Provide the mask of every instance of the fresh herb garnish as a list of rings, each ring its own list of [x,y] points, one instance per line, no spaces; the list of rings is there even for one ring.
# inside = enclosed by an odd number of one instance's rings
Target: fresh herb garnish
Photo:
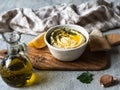
[[[67,28],[63,28],[64,32],[68,34],[75,35],[76,35],[76,33],[72,31],[76,31],[75,30]]]
[[[88,84],[91,83],[92,79],[93,81],[93,74],[92,74],[88,72],[85,72],[83,73],[79,76],[77,78],[80,82]]]

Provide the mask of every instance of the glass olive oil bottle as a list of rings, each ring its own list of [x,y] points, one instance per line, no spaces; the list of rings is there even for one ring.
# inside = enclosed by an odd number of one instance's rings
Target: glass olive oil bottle
[[[19,34],[15,32],[9,32],[2,34],[2,35],[4,39],[7,43],[8,44],[7,47],[7,53],[6,57],[2,61],[0,65],[0,70],[1,76],[3,80],[4,81],[9,85],[15,87],[19,87],[24,86],[28,83],[31,78],[33,73],[32,66],[32,65],[27,55],[26,54],[26,48],[24,44],[20,44],[19,42],[20,38],[20,34]]]

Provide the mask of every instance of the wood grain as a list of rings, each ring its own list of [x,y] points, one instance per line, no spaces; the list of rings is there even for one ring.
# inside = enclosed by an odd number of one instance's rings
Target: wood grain
[[[109,67],[109,57],[107,53],[108,52],[90,52],[89,48],[86,49],[86,50],[80,58],[74,61],[68,62],[66,62],[60,61],[53,57],[49,51],[47,47],[46,47],[42,49],[36,49],[29,47],[29,51],[28,54],[32,63],[33,67],[34,67],[40,70],[71,70],[69,71],[74,70],[100,70],[105,69]],[[1,51],[0,54],[0,56],[4,56],[5,51]]]

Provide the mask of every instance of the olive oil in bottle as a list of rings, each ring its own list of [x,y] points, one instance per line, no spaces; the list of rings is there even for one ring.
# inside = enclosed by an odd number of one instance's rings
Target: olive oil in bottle
[[[11,86],[16,87],[18,87],[25,86],[31,78],[33,73],[32,66],[32,65],[28,57],[25,53],[24,50],[25,52],[25,46],[21,44],[19,44],[20,37],[21,36],[17,33],[12,32],[12,33],[3,34],[3,37],[8,44],[7,53],[6,57],[2,61],[0,66],[0,70],[1,76],[4,82]],[[22,46],[22,50],[21,48]]]

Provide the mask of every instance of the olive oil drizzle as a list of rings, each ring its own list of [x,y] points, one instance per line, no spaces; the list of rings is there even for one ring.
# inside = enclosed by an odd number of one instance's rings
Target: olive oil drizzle
[[[80,39],[84,41],[83,42],[81,41],[76,41],[75,40],[74,45],[75,43],[78,44],[79,44],[79,42],[83,43],[85,41],[85,38],[80,32],[73,29],[69,29],[69,28],[64,27],[62,28],[58,28],[53,31],[50,36],[50,40],[49,40],[51,45],[56,46],[57,45],[58,46],[60,44],[65,44],[63,43],[62,43],[61,39],[65,37],[66,37],[67,40],[67,37],[71,38],[71,39],[75,37],[80,38],[78,39],[82,38]],[[67,46],[67,43],[65,43],[66,44]],[[69,45],[70,44],[68,44],[68,45]]]

